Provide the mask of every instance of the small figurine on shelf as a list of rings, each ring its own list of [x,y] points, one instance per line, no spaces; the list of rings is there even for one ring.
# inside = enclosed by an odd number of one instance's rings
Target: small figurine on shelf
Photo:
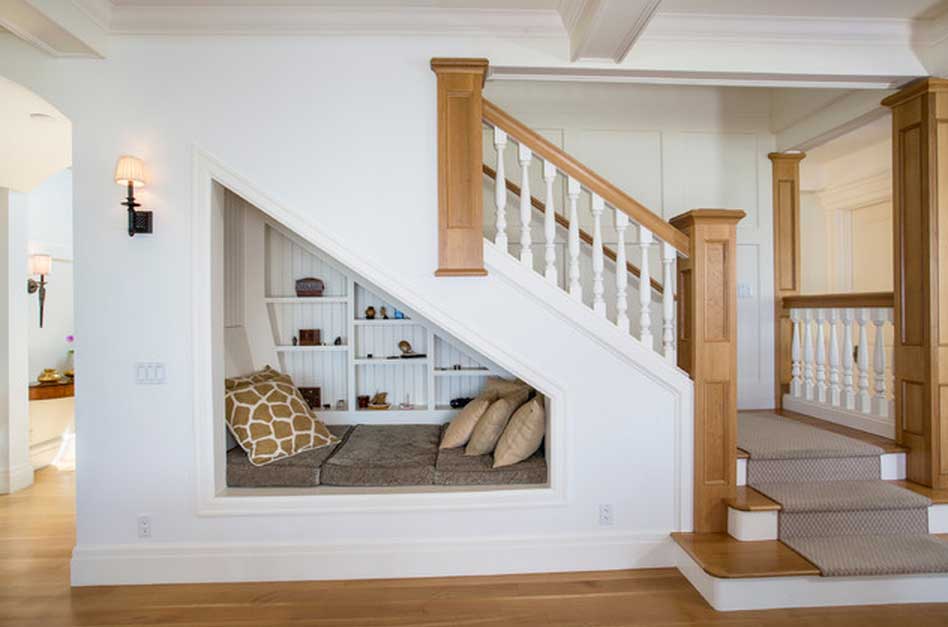
[[[341,336],[337,336],[334,341],[334,345],[337,346],[342,346],[342,340]]]
[[[304,346],[321,346],[321,333],[319,329],[299,329],[299,345]]]
[[[371,320],[375,319],[376,313],[376,309],[372,306],[368,306],[365,310],[364,315],[366,320]]]
[[[336,410],[340,411],[344,411],[346,408],[346,404],[344,400],[340,399],[338,399],[336,405]]]
[[[294,335],[292,338],[292,344],[293,346],[297,346],[298,344],[298,340],[297,336]]]
[[[389,319],[388,313],[387,312],[387,308],[383,305],[380,310],[380,314],[381,318],[385,320]]]
[[[406,318],[404,312],[400,311],[399,309],[395,308],[393,314],[393,318],[397,320],[401,320]]]
[[[413,409],[414,405],[412,404],[410,394],[406,394],[405,399],[399,406],[402,409]]]
[[[379,392],[372,396],[368,405],[368,409],[383,410],[388,409],[392,406],[387,401],[387,393],[383,392]]]
[[[455,398],[450,401],[450,407],[457,409],[463,408],[465,406],[474,399],[467,397],[458,397],[460,398]]]
[[[358,409],[367,409],[371,398],[367,395],[359,395],[357,398],[357,405]]]

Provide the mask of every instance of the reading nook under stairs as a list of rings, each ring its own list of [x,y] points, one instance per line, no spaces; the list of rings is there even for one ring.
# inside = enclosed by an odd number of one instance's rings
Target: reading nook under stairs
[[[506,487],[547,487],[549,402],[541,393],[435,325],[351,271],[231,191],[223,190],[222,240],[224,343],[224,427],[227,431],[226,476],[227,488],[293,488],[337,493],[362,489],[439,490]]]

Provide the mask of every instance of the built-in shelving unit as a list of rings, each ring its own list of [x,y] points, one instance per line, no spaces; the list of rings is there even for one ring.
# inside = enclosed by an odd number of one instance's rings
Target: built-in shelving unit
[[[457,412],[448,405],[453,398],[475,396],[489,375],[510,375],[419,316],[406,305],[398,302],[338,264],[305,241],[259,214],[250,218],[262,221],[257,230],[265,241],[258,251],[264,267],[259,285],[243,284],[245,309],[258,318],[256,325],[249,323],[247,328],[270,329],[270,345],[256,347],[255,363],[268,351],[280,362],[274,366],[290,374],[299,387],[320,387],[323,404],[331,407],[318,412],[327,423],[401,422],[438,423],[449,420]],[[323,297],[296,297],[295,280],[306,277],[322,278],[325,288]],[[369,396],[386,391],[391,407],[385,410],[357,409],[359,396]],[[301,329],[319,329],[323,346],[303,346],[294,343]],[[399,342],[408,341],[413,351],[425,357],[402,358]],[[365,309],[371,305],[380,317],[383,306],[389,318],[365,319]],[[394,318],[397,309],[405,318]]]

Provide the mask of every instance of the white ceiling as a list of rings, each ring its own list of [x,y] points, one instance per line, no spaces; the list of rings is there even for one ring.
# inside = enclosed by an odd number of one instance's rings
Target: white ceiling
[[[0,133],[0,186],[22,192],[30,191],[49,176],[71,165],[71,122],[42,98],[18,84],[0,77],[0,127],[4,132]],[[49,116],[36,118],[30,116],[35,113]]]
[[[662,0],[657,13],[678,13],[810,17],[848,17],[922,19],[935,17],[948,9],[946,0]],[[309,0],[283,0],[279,3],[262,0],[112,0],[112,5],[144,7],[256,6],[271,5],[276,11],[281,7],[317,6],[332,7],[412,7],[555,10],[562,4],[559,0]]]

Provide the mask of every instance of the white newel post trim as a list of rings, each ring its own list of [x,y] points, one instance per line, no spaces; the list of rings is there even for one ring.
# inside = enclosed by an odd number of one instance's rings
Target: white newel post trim
[[[569,203],[569,225],[568,240],[569,262],[569,293],[575,300],[582,301],[581,272],[579,262],[580,246],[578,208],[578,200],[581,190],[579,181],[569,176],[567,187],[567,192]]]
[[[674,248],[666,242],[662,242],[663,288],[663,353],[667,361],[671,363],[677,363],[675,336],[675,295],[674,284],[675,270],[674,266],[677,254]]]
[[[529,169],[532,159],[532,151],[522,143],[518,145],[518,158],[521,168],[520,220],[521,224],[521,234],[520,239],[521,247],[520,260],[525,266],[533,268],[533,261],[531,226],[532,216],[531,193],[529,180],[530,176]]]
[[[594,220],[593,247],[592,253],[593,271],[593,308],[596,314],[606,317],[606,307],[604,299],[604,288],[603,275],[604,267],[602,233],[602,217],[604,210],[604,200],[596,194],[592,194],[592,213]]]
[[[625,232],[629,225],[629,218],[623,211],[615,209],[615,224],[617,235],[616,262],[616,309],[617,313],[616,324],[624,332],[628,333],[630,329],[630,321],[627,313],[628,307],[627,293],[628,277]],[[651,286],[645,286],[645,291],[649,290]],[[644,289],[640,283],[640,292]]]
[[[556,229],[553,187],[557,172],[555,167],[550,161],[544,161],[543,177],[545,184],[545,201],[546,205],[544,217],[545,259],[545,278],[553,285],[557,285],[555,241]]]
[[[506,252],[508,246],[506,214],[505,210],[507,199],[506,178],[504,160],[504,153],[507,142],[507,133],[498,128],[494,128],[493,132],[494,138],[494,144],[497,154],[497,162],[495,184],[495,201],[496,213],[495,236],[494,241],[497,246]]]

